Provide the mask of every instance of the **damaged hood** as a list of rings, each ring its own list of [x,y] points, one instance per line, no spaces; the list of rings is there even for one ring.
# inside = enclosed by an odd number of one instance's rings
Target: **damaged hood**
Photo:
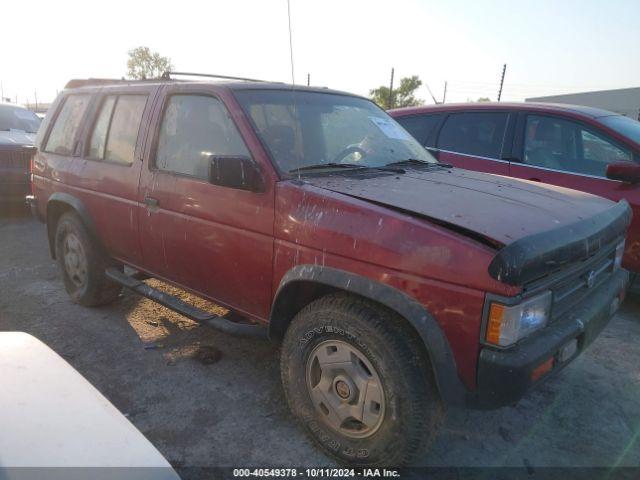
[[[507,245],[524,237],[555,229],[587,219],[610,208],[614,205],[611,201],[583,192],[511,178],[459,169],[417,167],[406,169],[406,173],[396,174],[376,171],[358,172],[353,171],[322,176],[305,178],[306,182],[317,187],[371,202],[421,217],[473,238],[482,237],[500,245]]]

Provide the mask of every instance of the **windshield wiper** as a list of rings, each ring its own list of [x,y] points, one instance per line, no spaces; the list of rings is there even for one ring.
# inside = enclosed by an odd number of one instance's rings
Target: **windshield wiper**
[[[289,170],[288,173],[296,173],[306,171],[337,168],[340,169],[373,169],[393,172],[394,173],[406,173],[401,168],[386,168],[389,166],[373,166],[350,163],[342,163],[330,162],[326,163],[314,164],[300,167]]]
[[[453,165],[437,162],[432,162],[424,160],[417,159],[411,158],[406,159],[393,162],[386,164],[386,166],[407,165],[422,165],[435,166],[445,168],[452,168]]]

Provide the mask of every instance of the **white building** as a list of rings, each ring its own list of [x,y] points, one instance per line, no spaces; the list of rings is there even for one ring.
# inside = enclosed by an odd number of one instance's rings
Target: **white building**
[[[581,105],[600,108],[624,115],[640,121],[640,87],[636,88],[629,88],[588,92],[538,97],[527,98],[526,102],[539,102]]]

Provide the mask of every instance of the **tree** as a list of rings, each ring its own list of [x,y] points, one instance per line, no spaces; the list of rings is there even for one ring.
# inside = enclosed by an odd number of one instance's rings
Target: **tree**
[[[128,76],[134,79],[145,79],[160,78],[165,71],[169,71],[173,69],[170,59],[162,56],[156,52],[152,53],[148,47],[141,46],[129,51],[128,54],[129,58],[127,62]]]
[[[386,109],[422,105],[425,101],[415,97],[415,92],[423,83],[416,74],[415,76],[401,78],[399,87],[394,89],[390,99],[389,91],[389,87],[383,86],[370,90],[370,98],[377,104]]]
[[[478,103],[491,102],[490,98],[488,97],[479,97],[477,101]]]

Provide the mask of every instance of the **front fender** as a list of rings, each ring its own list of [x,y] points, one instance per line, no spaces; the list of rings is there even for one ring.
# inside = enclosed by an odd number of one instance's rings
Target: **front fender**
[[[459,378],[454,357],[447,339],[434,317],[417,301],[398,289],[346,271],[319,265],[297,265],[288,271],[282,278],[271,310],[269,330],[270,337],[277,336],[277,332],[291,320],[284,313],[289,299],[286,293],[297,282],[310,283],[324,287],[331,291],[347,291],[381,304],[401,315],[413,326],[422,340],[428,353],[437,385],[442,399],[449,404],[464,406],[467,390]]]

